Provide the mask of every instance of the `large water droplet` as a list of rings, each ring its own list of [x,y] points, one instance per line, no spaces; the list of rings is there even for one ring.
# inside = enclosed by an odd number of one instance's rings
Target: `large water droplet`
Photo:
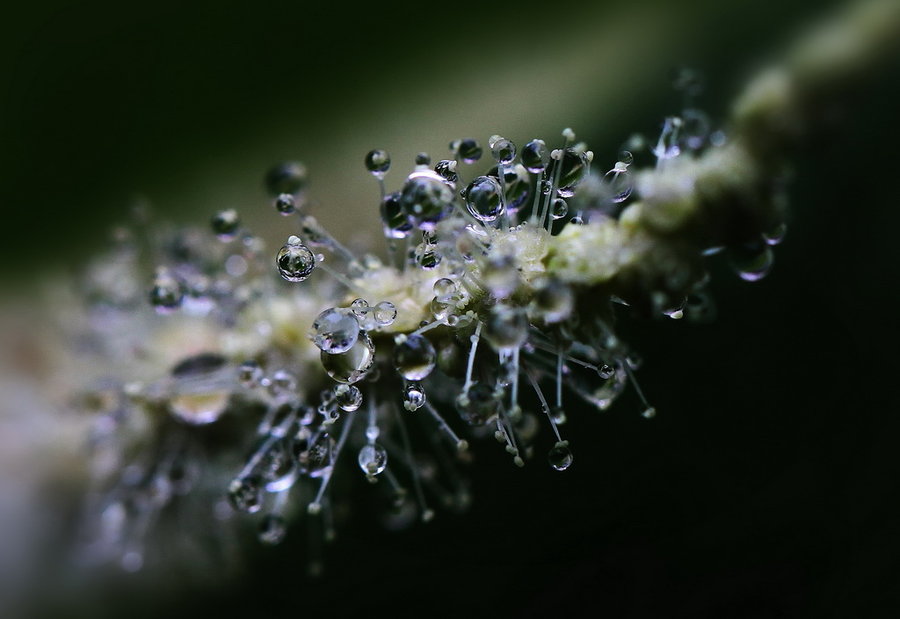
[[[212,230],[221,241],[230,241],[234,239],[240,227],[240,217],[235,209],[228,209],[218,212],[211,220],[211,226]]]
[[[553,159],[550,165],[549,177],[554,179],[558,165],[560,167],[557,188],[557,192],[560,197],[568,198],[574,195],[576,187],[584,178],[588,169],[589,161],[587,153],[578,151],[572,148],[567,148],[562,152],[561,160]]]
[[[381,445],[375,444],[366,444],[360,450],[358,456],[358,463],[363,472],[370,477],[378,475],[385,470],[387,462],[387,452]]]
[[[268,171],[265,178],[265,182],[267,190],[273,197],[284,193],[291,194],[296,194],[305,186],[307,178],[307,173],[306,168],[302,163],[296,162],[286,162],[275,166]]]
[[[433,230],[437,223],[443,219],[451,209],[454,198],[452,189],[439,175],[430,171],[424,170],[414,172],[409,175],[401,190],[399,202],[401,210],[422,230],[428,231]]]
[[[358,320],[350,310],[334,308],[329,308],[320,313],[315,320],[312,327],[314,344],[322,351],[329,354],[339,354],[348,351],[357,341],[360,331],[360,326]]]
[[[455,153],[464,163],[473,164],[481,158],[483,152],[482,148],[476,140],[471,138],[466,138],[451,144],[451,151]]]
[[[352,412],[357,410],[361,406],[363,399],[362,393],[360,389],[354,385],[340,384],[334,388],[334,397],[337,404],[344,412]]]
[[[543,140],[535,139],[526,144],[521,153],[521,162],[530,173],[542,173],[550,161],[550,152]]]
[[[291,236],[286,244],[281,248],[276,257],[276,264],[280,274],[285,280],[293,282],[301,282],[308,278],[316,266],[316,259],[313,253],[295,236]]]
[[[512,162],[516,155],[516,147],[514,143],[509,140],[498,135],[492,135],[488,142],[491,149],[493,158],[501,165],[506,165]]]
[[[396,370],[407,380],[421,380],[428,376],[433,369],[436,361],[436,351],[430,341],[421,334],[412,334],[408,336],[401,336],[395,346],[393,359]]]
[[[504,203],[502,199],[502,192],[499,182],[492,176],[479,176],[473,180],[465,190],[465,199],[467,207],[472,216],[483,222],[493,221],[504,212]]]
[[[375,356],[375,347],[368,335],[361,331],[356,341],[347,351],[339,354],[329,354],[323,350],[320,355],[320,360],[325,371],[335,381],[349,384],[357,382],[366,376],[374,364]]]
[[[548,454],[548,460],[553,469],[559,471],[563,471],[569,468],[573,462],[573,455],[568,443],[568,441],[560,441],[555,444]]]

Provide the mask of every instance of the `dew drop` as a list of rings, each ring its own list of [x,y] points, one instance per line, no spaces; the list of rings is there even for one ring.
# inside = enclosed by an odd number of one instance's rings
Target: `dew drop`
[[[340,384],[334,387],[334,399],[338,406],[345,412],[351,412],[355,411],[361,406],[363,399],[362,393],[360,389],[354,385]]]
[[[550,159],[550,153],[544,141],[539,139],[534,139],[526,144],[523,149],[521,155],[521,162],[530,173],[540,173],[544,171],[548,164]]]
[[[424,152],[416,154],[415,161],[415,165],[422,165],[426,166],[430,165],[431,161],[431,156]]]
[[[548,460],[552,468],[558,471],[563,471],[569,468],[573,462],[573,457],[568,441],[558,441],[548,453]]]
[[[484,335],[494,348],[500,350],[506,350],[516,348],[522,345],[528,337],[528,322],[526,314],[523,308],[517,306],[501,304],[491,308],[490,313],[485,323]]]
[[[345,309],[329,308],[320,313],[313,323],[312,330],[314,343],[322,351],[329,354],[338,354],[346,352],[352,348],[358,339],[360,331],[360,324],[353,312]]]
[[[276,262],[280,275],[286,280],[292,282],[302,282],[308,278],[316,266],[316,259],[313,253],[295,236],[291,236],[288,241],[279,251],[276,257]]]
[[[385,470],[387,463],[387,452],[381,445],[375,444],[366,444],[360,450],[358,456],[358,463],[363,472],[370,477],[378,475]]]
[[[401,190],[399,201],[400,209],[420,229],[424,231],[430,231],[450,212],[454,199],[453,191],[450,186],[435,172],[425,170],[414,172],[408,176]]]
[[[286,522],[282,516],[275,514],[267,514],[262,519],[259,526],[258,536],[261,543],[268,545],[276,545],[282,542],[287,532]]]
[[[633,181],[626,165],[620,162],[612,169],[607,172],[604,177],[605,192],[611,202],[616,203],[620,203],[626,200],[633,193]]]
[[[568,213],[568,205],[564,198],[557,198],[552,201],[551,211],[551,215],[554,220],[563,219]]]
[[[374,321],[380,326],[388,326],[394,323],[397,316],[397,310],[393,303],[386,301],[382,301],[375,306],[373,313]]]
[[[426,400],[426,394],[424,389],[420,383],[413,381],[408,383],[404,386],[403,397],[403,405],[406,410],[412,412],[417,410],[425,404]]]
[[[238,379],[243,387],[249,389],[259,386],[259,382],[263,375],[263,372],[258,362],[251,360],[243,362],[239,367],[238,372]]]
[[[374,176],[379,179],[383,179],[390,168],[391,163],[391,159],[389,155],[385,150],[376,149],[369,152],[365,158],[365,165],[367,170]]]
[[[499,410],[500,398],[494,388],[485,383],[474,383],[469,390],[459,395],[456,400],[456,408],[462,419],[469,425],[483,425],[496,416]]]
[[[496,178],[489,176],[479,176],[472,181],[465,190],[464,198],[469,212],[479,221],[488,222],[496,220],[504,211],[501,186]]]
[[[333,465],[334,461],[335,440],[327,433],[318,433],[316,439],[304,449],[300,451],[297,456],[301,472],[313,478],[322,477],[330,471]]]
[[[219,212],[212,217],[211,222],[211,227],[214,234],[222,241],[230,241],[234,239],[239,229],[241,221],[236,209],[228,209]]]
[[[252,477],[240,477],[231,481],[228,491],[228,499],[232,506],[235,510],[247,513],[256,513],[261,507],[261,487],[258,478]]]
[[[774,255],[772,249],[767,244],[760,247],[747,247],[732,249],[729,251],[732,266],[741,279],[752,282],[757,281],[765,277],[770,271],[772,267],[774,259]]]
[[[560,166],[560,168],[557,192],[560,197],[567,198],[572,197],[578,184],[582,181],[586,174],[588,169],[589,159],[587,153],[577,151],[572,148],[566,148],[563,152],[561,159],[553,159],[550,165],[550,169],[549,173],[551,178],[555,176],[557,166]]]
[[[574,295],[570,287],[557,278],[548,276],[536,280],[533,285],[534,293],[529,308],[530,312],[538,319],[548,324],[553,324],[561,322],[567,319],[571,316],[574,305]]]
[[[184,292],[182,284],[174,277],[168,269],[160,268],[157,271],[149,296],[150,302],[159,314],[169,314],[181,307],[184,297]]]
[[[414,381],[423,379],[431,373],[436,363],[436,352],[434,347],[425,336],[418,334],[412,334],[408,336],[400,336],[395,344],[393,361],[395,368],[401,376],[408,380]]]
[[[516,153],[516,147],[514,143],[509,140],[498,135],[494,135],[489,138],[488,144],[491,149],[493,158],[501,165],[506,165],[510,163],[515,159]]]
[[[306,167],[302,163],[296,162],[286,162],[275,166],[268,171],[265,178],[266,187],[270,195],[275,196],[282,194],[296,194],[306,185],[307,175]]]
[[[372,368],[375,358],[375,347],[368,335],[364,332],[360,332],[356,341],[347,351],[337,354],[329,354],[323,350],[320,355],[320,361],[327,374],[337,382],[352,384],[364,378]]]
[[[281,193],[275,200],[274,204],[277,211],[281,214],[286,216],[294,213],[296,208],[294,195],[287,193]]]
[[[451,144],[451,151],[455,153],[465,164],[473,164],[481,158],[483,152],[482,148],[476,140],[471,138],[466,138]]]
[[[409,214],[401,207],[400,192],[393,192],[385,196],[381,203],[380,210],[381,218],[384,229],[385,236],[392,239],[403,239],[408,237],[414,227]]]

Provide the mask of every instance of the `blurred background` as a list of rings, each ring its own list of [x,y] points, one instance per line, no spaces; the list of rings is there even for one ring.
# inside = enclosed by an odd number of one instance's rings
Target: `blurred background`
[[[605,415],[576,410],[569,414],[577,464],[561,475],[536,461],[520,472],[494,445],[483,445],[471,470],[475,502],[471,511],[401,533],[387,533],[360,512],[328,550],[325,577],[308,580],[298,531],[277,549],[257,548],[236,578],[149,588],[125,580],[102,588],[97,600],[50,610],[52,616],[284,616],[302,613],[342,616],[365,612],[438,617],[463,613],[538,616],[578,611],[621,617],[874,617],[900,610],[900,459],[894,373],[900,218],[895,180],[900,58],[826,112],[827,124],[793,157],[792,220],[771,276],[754,285],[739,280],[715,260],[711,267],[720,318],[709,326],[623,320],[624,335],[645,358],[641,382],[660,415],[652,423],[642,419],[632,393]],[[635,131],[650,133],[682,104],[671,86],[672,69],[686,64],[703,72],[708,86],[698,105],[719,120],[749,74],[781,51],[800,29],[841,2],[788,0],[780,2],[696,0],[692,2],[386,3],[361,7],[306,2],[151,4],[131,6],[109,2],[43,2],[6,10],[0,29],[0,202],[3,215],[0,296],[19,294],[48,273],[73,271],[106,243],[111,226],[126,221],[133,204],[149,201],[160,219],[203,224],[216,209],[237,207],[246,222],[279,245],[288,232],[264,195],[261,176],[272,163],[291,158],[307,164],[315,215],[341,238],[377,235],[377,186],[361,165],[367,150],[385,147],[394,157],[388,188],[397,188],[418,151],[442,158],[451,139],[502,134],[520,143],[539,136],[551,143],[570,125],[604,164],[612,163],[623,141]]]

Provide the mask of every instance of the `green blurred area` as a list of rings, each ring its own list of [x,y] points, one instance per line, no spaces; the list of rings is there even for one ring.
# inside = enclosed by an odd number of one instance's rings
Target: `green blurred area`
[[[673,67],[687,63],[705,72],[710,88],[701,102],[717,118],[752,66],[808,17],[832,2],[780,2],[776,14],[764,2],[695,2],[445,3],[385,3],[360,8],[334,3],[152,3],[130,6],[109,2],[44,2],[6,9],[0,32],[0,197],[6,233],[0,269],[4,279],[79,264],[105,244],[110,227],[127,221],[131,205],[147,200],[164,220],[203,222],[218,208],[237,207],[252,227],[278,239],[289,232],[263,196],[261,177],[270,164],[286,159],[301,159],[309,167],[317,216],[340,235],[377,226],[376,189],[360,163],[370,148],[386,148],[394,154],[395,170],[387,185],[397,186],[419,150],[442,158],[449,140],[470,135],[484,141],[495,131],[518,141],[544,136],[551,144],[565,126],[572,126],[604,162],[612,162],[621,142],[635,130],[655,132],[657,120],[680,106],[668,83]]]

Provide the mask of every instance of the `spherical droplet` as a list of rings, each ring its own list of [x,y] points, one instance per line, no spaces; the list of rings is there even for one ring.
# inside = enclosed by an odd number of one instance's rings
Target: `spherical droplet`
[[[470,138],[466,138],[454,143],[455,148],[452,149],[464,163],[473,164],[481,158],[483,151],[480,145],[475,139]]]
[[[228,499],[232,506],[235,510],[247,513],[256,513],[261,507],[261,486],[258,479],[254,477],[240,477],[233,480],[230,484],[228,490]]]
[[[566,148],[563,152],[560,160],[554,159],[551,164],[549,174],[551,178],[555,178],[557,166],[561,167],[560,168],[557,187],[557,192],[561,197],[568,198],[574,195],[576,186],[580,183],[585,176],[588,168],[589,161],[587,153],[578,151],[572,148]]]
[[[570,287],[557,278],[553,277],[543,277],[536,280],[533,285],[534,293],[529,308],[536,318],[548,324],[553,324],[561,322],[569,318],[574,306],[574,295]]]
[[[383,447],[377,444],[366,444],[360,450],[358,456],[358,463],[363,472],[368,476],[375,476],[381,473],[385,470],[387,462],[387,452]]]
[[[389,326],[394,322],[397,316],[397,310],[393,303],[386,301],[382,301],[375,306],[373,313],[375,321],[379,326]]]
[[[405,409],[412,412],[422,407],[426,401],[426,393],[420,382],[410,381],[404,386],[403,397],[403,404]]]
[[[457,293],[457,286],[455,282],[448,278],[439,278],[433,285],[433,292],[436,298],[440,300],[445,301]]]
[[[514,143],[509,140],[498,135],[494,135],[489,139],[488,144],[491,149],[493,158],[501,165],[506,165],[510,163],[515,159],[516,153],[516,147]]]
[[[395,345],[393,361],[396,369],[406,380],[421,380],[428,376],[433,369],[436,361],[436,351],[430,341],[421,334],[413,334],[401,338]]]
[[[504,204],[500,185],[496,178],[489,176],[479,176],[472,181],[465,190],[465,199],[468,210],[478,221],[487,222],[493,221],[504,212]]]
[[[552,201],[551,210],[551,215],[554,220],[563,219],[568,213],[568,205],[564,198],[557,198]]]
[[[758,281],[767,275],[770,271],[772,267],[774,259],[772,248],[763,244],[760,246],[732,248],[729,252],[732,265],[738,275],[746,281]]]
[[[368,335],[361,331],[356,341],[352,347],[345,352],[338,354],[332,354],[322,351],[320,355],[320,361],[327,374],[337,382],[352,384],[364,378],[373,366],[375,358],[375,347]]]
[[[277,211],[286,216],[294,213],[296,205],[294,196],[289,193],[281,193],[275,200],[274,204]]]
[[[286,535],[287,529],[284,518],[276,514],[267,514],[261,521],[259,527],[259,539],[261,543],[268,545],[276,545],[282,542]]]
[[[240,217],[235,209],[228,209],[219,212],[212,217],[211,222],[211,226],[212,230],[221,241],[229,241],[234,239],[240,227]]]
[[[383,179],[386,173],[390,168],[391,162],[389,154],[384,150],[376,149],[369,152],[365,158],[365,164],[368,171],[374,176],[379,179]]]
[[[159,314],[168,314],[178,309],[182,304],[184,296],[184,292],[182,284],[170,273],[168,269],[161,268],[157,272],[153,285],[149,295],[150,302]]]
[[[339,354],[348,351],[357,341],[360,331],[360,327],[357,317],[350,311],[345,309],[329,308],[319,314],[312,325],[313,339],[316,346],[322,351],[329,354]]]
[[[431,162],[431,158],[429,154],[424,152],[421,152],[416,155],[415,160],[415,165],[421,165],[428,166]]]
[[[523,308],[513,305],[498,304],[491,308],[490,313],[485,323],[484,335],[494,348],[500,350],[517,348],[524,343],[528,335],[528,322],[526,314]]]
[[[409,214],[404,210],[401,204],[401,196],[400,192],[393,192],[385,196],[381,203],[380,212],[386,238],[395,239],[400,239],[407,238],[410,234],[414,226]]]
[[[399,202],[401,210],[423,231],[431,231],[449,212],[452,207],[454,196],[450,186],[435,172],[424,170],[415,172],[409,175],[401,190]]]
[[[550,160],[550,153],[544,141],[539,139],[534,139],[526,144],[521,153],[521,162],[530,173],[540,173],[544,171]]]
[[[555,444],[548,454],[548,460],[553,469],[559,471],[563,471],[569,468],[573,462],[573,457],[568,441],[560,441]]]
[[[503,254],[489,256],[482,267],[481,272],[481,279],[493,296],[499,299],[505,298],[511,295],[519,285],[520,281],[517,264],[512,256]]]
[[[263,375],[263,371],[258,362],[253,360],[249,360],[242,363],[238,370],[238,379],[243,387],[249,389],[258,386]]]
[[[459,395],[455,402],[457,410],[463,420],[470,425],[482,425],[486,423],[497,415],[500,403],[499,395],[494,388],[485,383],[474,383],[469,390]]]
[[[631,194],[633,190],[633,182],[631,175],[623,165],[620,168],[618,163],[617,166],[606,173],[604,177],[605,193],[610,201],[614,203],[620,203],[627,199]]]
[[[291,194],[296,194],[305,186],[307,178],[307,173],[306,168],[302,163],[296,162],[286,162],[275,166],[268,171],[265,178],[265,182],[267,190],[273,197],[284,193]]]
[[[308,278],[316,266],[316,259],[313,253],[295,236],[291,236],[288,241],[279,251],[276,257],[276,262],[280,275],[286,280],[292,282],[302,282]]]
[[[347,412],[352,412],[356,410],[361,406],[363,399],[362,393],[360,389],[354,385],[340,384],[334,387],[334,397],[335,401],[340,408]]]

